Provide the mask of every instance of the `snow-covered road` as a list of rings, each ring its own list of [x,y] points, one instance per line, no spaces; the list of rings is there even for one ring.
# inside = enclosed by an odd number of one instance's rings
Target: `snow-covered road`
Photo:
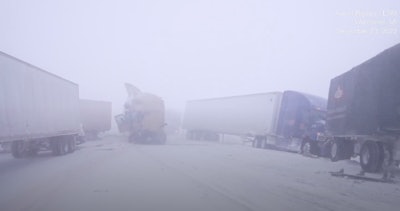
[[[102,140],[87,142],[71,155],[53,157],[46,153],[40,154],[37,158],[23,159],[14,159],[8,154],[0,154],[0,210],[35,210],[39,211],[68,210],[133,210],[192,211],[279,210],[396,210],[400,209],[400,184],[389,184],[334,177],[328,173],[344,168],[346,172],[357,173],[359,167],[355,163],[344,161],[334,163],[322,158],[311,158],[292,153],[269,150],[256,149],[236,141],[225,141],[221,143],[199,142],[188,141],[178,137],[170,137],[167,145],[135,145],[127,143],[123,137],[109,136]]]

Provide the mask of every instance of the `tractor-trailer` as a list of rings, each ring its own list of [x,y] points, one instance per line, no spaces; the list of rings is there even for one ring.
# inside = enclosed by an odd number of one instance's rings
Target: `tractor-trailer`
[[[80,119],[85,136],[86,139],[94,139],[98,138],[98,133],[105,132],[111,129],[111,109],[112,105],[111,102],[105,101],[94,100],[84,99],[80,99],[79,103],[80,111]]]
[[[165,110],[164,101],[160,97],[150,93],[146,93],[141,91],[136,87],[126,82],[125,87],[127,91],[128,97],[124,105],[124,112],[115,116],[115,118],[118,128],[121,133],[129,132],[129,142],[148,144],[165,144],[167,138],[164,130],[165,124]]]
[[[330,154],[332,161],[347,159],[353,157],[360,156],[360,165],[365,172],[377,172],[388,167],[398,166],[400,159],[400,44],[397,44],[374,57],[331,80],[328,100],[327,129],[328,140],[332,145]]]
[[[0,143],[5,144],[10,143],[12,155],[16,158],[24,157],[28,155],[34,155],[41,150],[50,150],[56,155],[60,155],[75,151],[75,140],[79,133],[79,90],[78,85],[11,56],[0,51]]]
[[[258,148],[275,147],[298,151],[310,150],[311,140],[316,138],[316,133],[319,131],[323,132],[326,109],[326,100],[322,98],[315,96],[294,91],[284,91],[237,96],[218,98],[188,101],[186,105],[183,121],[183,127],[187,132],[187,139],[199,139],[218,140],[220,134],[225,134],[254,137],[253,145]]]

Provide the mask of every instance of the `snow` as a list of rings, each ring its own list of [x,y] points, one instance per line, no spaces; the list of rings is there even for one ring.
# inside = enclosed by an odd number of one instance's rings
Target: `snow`
[[[271,150],[255,149],[247,143],[227,137],[220,143],[187,141],[178,136],[170,137],[167,145],[138,145],[130,144],[122,136],[109,136],[100,140],[84,143],[76,153],[59,157],[53,157],[45,153],[36,158],[16,160],[8,154],[0,154],[0,210],[169,210],[173,211],[186,210],[340,210],[397,210],[400,206],[400,185],[333,177],[328,173],[342,168],[348,173],[357,173],[360,168],[354,161],[342,161],[333,163],[326,159],[306,157],[298,154]]]

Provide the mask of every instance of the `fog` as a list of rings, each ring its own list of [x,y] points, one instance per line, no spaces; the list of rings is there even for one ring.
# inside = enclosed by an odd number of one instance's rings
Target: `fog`
[[[365,98],[346,105],[348,96],[363,96],[351,86],[338,87],[337,102],[341,103],[332,116],[339,124],[353,133],[328,134],[320,101],[300,92],[327,98],[330,80],[400,42],[400,0],[203,0],[199,1],[177,0],[162,1],[158,0],[0,0],[0,51],[78,84],[80,98],[112,102],[112,117],[123,112],[127,93],[125,83],[132,84],[144,92],[160,96],[166,104],[165,129],[162,109],[152,109],[149,115],[141,106],[126,106],[127,114],[119,120],[127,125],[127,136],[117,135],[114,118],[112,131],[97,138],[97,131],[91,131],[83,120],[78,133],[78,114],[77,87],[62,84],[57,88],[56,81],[26,76],[24,66],[12,63],[8,57],[0,61],[0,90],[0,210],[200,210],[397,210],[400,206],[400,182],[399,99],[393,96],[400,88],[394,84],[400,80],[396,58],[400,55],[399,47],[378,61],[372,62],[370,72],[383,71],[388,85],[381,89],[381,80],[371,86]],[[193,104],[191,109],[195,125],[179,130],[182,111],[189,100],[208,103]],[[352,106],[354,116],[341,111],[348,105],[375,102],[376,86],[383,93],[384,105]],[[160,108],[159,97],[131,94],[131,100]],[[370,134],[358,133],[354,122],[373,127]],[[376,106],[386,111],[380,119],[375,116]],[[277,92],[272,97],[253,93]],[[55,95],[57,90],[67,90],[66,95]],[[383,129],[376,122],[391,123]],[[40,128],[53,129],[47,135]],[[92,112],[92,116],[101,117],[100,112]],[[41,89],[30,88],[43,83]],[[100,118],[92,118],[94,122],[101,123]],[[218,97],[219,100],[198,100]],[[299,92],[283,92],[292,89]]]
[[[330,79],[346,71],[399,42],[400,26],[400,2],[396,0],[352,0],[321,1],[317,0],[296,1],[292,0],[274,1],[261,0],[257,1],[224,0],[218,1],[205,0],[199,1],[138,1],[118,0],[108,1],[90,0],[86,1],[70,0],[51,1],[47,0],[27,1],[1,0],[0,5],[0,50],[34,65],[79,84],[81,98],[112,101],[114,114],[121,112],[127,95],[124,86],[125,81],[131,83],[143,91],[153,93],[162,97],[169,109],[182,110],[187,100],[274,91],[295,90],[326,97],[328,92]]]

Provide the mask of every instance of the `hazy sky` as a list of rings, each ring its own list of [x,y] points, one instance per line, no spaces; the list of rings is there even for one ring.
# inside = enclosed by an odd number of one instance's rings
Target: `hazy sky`
[[[186,100],[273,91],[296,90],[326,97],[330,79],[348,70],[400,41],[400,0],[258,0],[201,0],[197,1],[181,0],[144,0],[140,1],[128,0],[56,0],[0,0],[0,50],[79,84],[81,98],[113,101],[114,112],[122,111],[122,105],[126,98],[124,82],[129,82],[137,86],[141,90],[159,95],[165,100],[168,107],[183,108]]]

